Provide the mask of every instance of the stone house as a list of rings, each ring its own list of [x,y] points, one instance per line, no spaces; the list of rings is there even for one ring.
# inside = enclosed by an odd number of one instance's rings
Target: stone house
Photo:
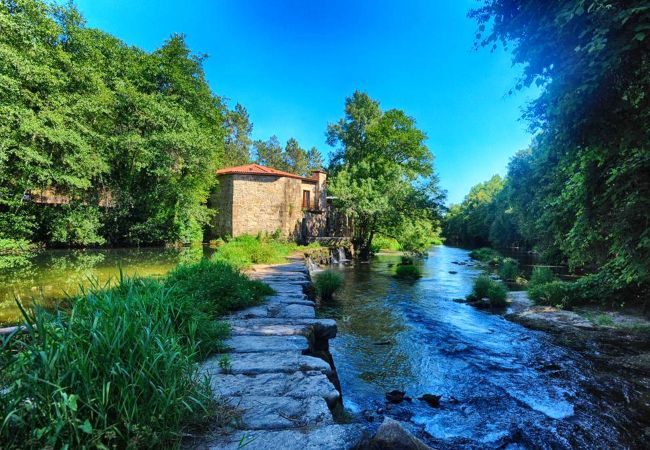
[[[307,241],[318,236],[327,236],[328,204],[326,193],[326,173],[320,170],[312,172],[311,177],[305,177],[256,164],[247,165],[225,168],[217,171],[218,186],[211,196],[209,205],[217,210],[210,232],[211,237],[223,236],[254,235],[261,233],[278,233],[283,236],[301,241]]]

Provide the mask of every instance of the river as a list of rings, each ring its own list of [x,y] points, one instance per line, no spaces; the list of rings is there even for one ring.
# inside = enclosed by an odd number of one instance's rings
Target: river
[[[49,308],[68,294],[74,294],[92,282],[101,285],[119,280],[120,272],[127,276],[161,276],[174,268],[181,261],[195,261],[212,253],[209,248],[199,246],[179,249],[155,248],[129,248],[74,250],[44,250],[27,259],[22,266],[10,269],[0,270],[0,325],[13,324],[21,320],[21,313],[15,302],[17,297],[26,307],[36,302]]]
[[[338,335],[330,345],[341,383],[346,410],[361,420],[379,422],[383,414],[407,423],[410,429],[434,448],[642,448],[643,431],[630,424],[623,408],[613,406],[612,399],[594,395],[592,387],[599,384],[590,362],[568,349],[554,345],[550,336],[508,321],[500,315],[478,310],[452,300],[470,293],[473,280],[482,272],[470,259],[466,250],[443,246],[432,248],[428,258],[420,262],[424,277],[416,282],[399,280],[391,276],[398,256],[378,256],[369,264],[340,265],[334,268],[345,277],[345,287],[334,302],[320,307],[318,315],[337,319],[339,327]],[[403,390],[413,400],[394,405],[385,402],[385,393],[392,390]],[[438,409],[417,398],[426,393],[443,396]],[[472,265],[456,265],[454,261],[468,262]]]

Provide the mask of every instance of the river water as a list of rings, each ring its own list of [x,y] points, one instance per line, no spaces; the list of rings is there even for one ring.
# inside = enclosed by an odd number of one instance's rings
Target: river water
[[[319,308],[319,316],[338,319],[339,334],[330,344],[342,387],[345,409],[358,419],[378,422],[384,414],[407,423],[412,430],[434,448],[633,448],[642,446],[635,435],[644,433],[630,425],[621,409],[612,407],[611,399],[594,396],[592,387],[599,383],[589,362],[576,353],[553,344],[550,336],[507,321],[503,317],[452,301],[469,293],[474,279],[482,272],[478,266],[457,265],[452,262],[472,262],[466,250],[443,246],[432,248],[428,258],[420,262],[424,277],[416,282],[395,279],[390,275],[399,258],[395,256],[379,256],[370,263],[335,267],[345,278],[345,287],[334,302]],[[393,406],[385,401],[385,393],[392,390],[403,390],[412,399]],[[416,398],[426,393],[443,396],[438,409]]]
[[[69,294],[75,294],[83,287],[93,282],[103,285],[117,281],[121,273],[127,276],[160,276],[170,271],[180,262],[196,261],[212,252],[209,248],[200,246],[178,249],[156,248],[131,248],[72,250],[44,250],[25,260],[19,267],[0,270],[0,326],[12,324],[21,321],[21,313],[15,302],[17,297],[26,307],[36,302],[44,306],[51,306]]]

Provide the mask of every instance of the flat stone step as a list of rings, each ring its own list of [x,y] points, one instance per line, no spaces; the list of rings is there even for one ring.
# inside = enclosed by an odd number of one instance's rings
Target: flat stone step
[[[349,450],[356,447],[366,435],[363,424],[352,424],[342,425],[336,424],[298,430],[266,431],[239,431],[226,436],[218,435],[205,443],[184,448],[191,448],[197,450],[237,450],[243,448],[247,450],[269,450],[273,449],[294,450]]]
[[[290,304],[275,303],[271,304],[266,304],[251,308],[235,313],[228,318],[233,319],[269,318],[284,318],[288,319],[311,318],[315,318],[315,310],[313,306],[310,306],[298,304]]]
[[[297,351],[301,352],[309,349],[309,342],[305,336],[266,336],[244,335],[236,335],[229,338],[225,343],[231,353],[248,353],[278,351]]]
[[[254,375],[241,375],[224,374],[214,375],[211,379],[211,385],[216,396],[231,397],[254,396],[281,397],[289,397],[303,399],[314,396],[322,397],[328,404],[332,404],[340,398],[340,394],[329,380],[326,375],[320,372],[296,372],[292,374],[280,373],[273,373]]]
[[[232,335],[276,335],[280,336],[297,335],[308,335],[315,331],[320,336],[329,339],[333,339],[337,333],[337,325],[335,320],[329,319],[287,319],[265,318],[255,318],[257,319],[239,320],[228,320]]]
[[[290,284],[282,282],[276,283],[266,283],[277,293],[291,293],[304,294],[302,287],[302,285],[296,284]]]
[[[276,303],[297,304],[301,304],[303,305],[315,307],[315,302],[308,300],[306,296],[302,295],[303,296],[293,296],[279,295],[270,296],[265,298],[265,302],[268,304]]]
[[[262,353],[237,353],[229,354],[230,368],[225,371],[220,367],[222,355],[216,355],[208,359],[201,364],[201,368],[203,372],[211,376],[222,373],[236,374],[255,375],[265,373],[284,373],[305,372],[314,371],[326,374],[331,373],[331,368],[327,362],[319,358],[303,355],[298,352],[264,352]]]
[[[227,402],[242,412],[240,427],[250,430],[272,430],[296,428],[334,423],[332,415],[324,399],[316,396],[301,399],[286,397],[245,396],[241,397],[228,397]]]
[[[253,273],[248,274],[249,278],[262,280],[270,282],[281,281],[291,283],[295,283],[310,282],[310,278],[305,274],[281,274]]]

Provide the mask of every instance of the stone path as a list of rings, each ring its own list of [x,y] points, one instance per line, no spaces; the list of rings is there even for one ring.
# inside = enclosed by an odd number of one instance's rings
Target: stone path
[[[304,293],[304,288],[310,285],[309,274],[301,259],[283,265],[257,266],[247,274],[268,284],[277,292],[262,305],[239,312],[227,318],[233,331],[228,343],[230,366],[225,372],[220,366],[220,354],[207,360],[202,368],[210,377],[215,394],[228,401],[242,412],[241,424],[238,430],[229,434],[213,434],[200,443],[193,443],[189,448],[204,449],[234,449],[243,448],[252,450],[271,449],[348,449],[353,447],[363,438],[363,427],[358,424],[336,424],[331,410],[340,404],[342,398],[332,381],[337,382],[335,371],[326,360],[308,354],[318,350],[327,350],[327,341],[336,336],[336,321],[315,318],[315,305]]]

